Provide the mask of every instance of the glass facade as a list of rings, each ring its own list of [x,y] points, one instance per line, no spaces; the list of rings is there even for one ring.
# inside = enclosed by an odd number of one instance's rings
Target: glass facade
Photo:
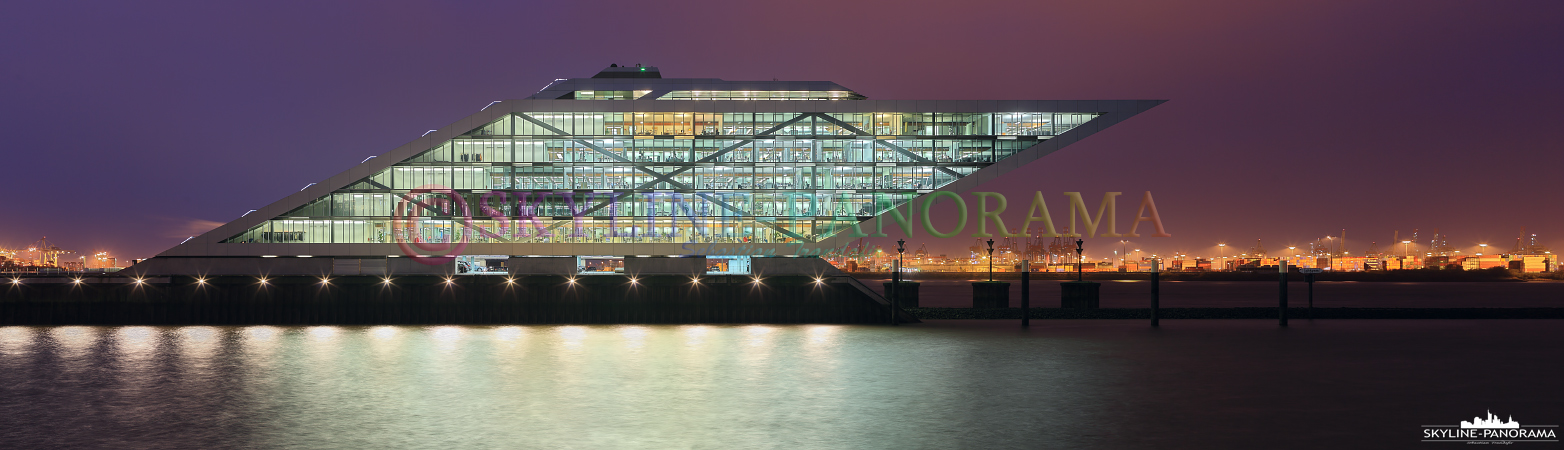
[[[897,113],[528,112],[507,115],[223,241],[229,243],[396,243],[400,241],[502,243],[809,243],[840,233],[856,224],[1099,116],[1092,113],[1033,112],[1013,113]],[[577,91],[577,98],[627,99],[646,94],[642,91]],[[682,91],[692,95],[730,91]]]
[[[658,100],[853,100],[864,99],[864,97],[851,91],[786,91],[722,90],[676,90],[659,97]]]

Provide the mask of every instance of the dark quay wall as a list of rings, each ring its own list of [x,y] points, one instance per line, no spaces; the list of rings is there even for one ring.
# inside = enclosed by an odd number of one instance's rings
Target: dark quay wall
[[[136,279],[120,277],[45,277],[0,279],[0,325],[324,325],[517,324],[702,323],[887,323],[890,311],[882,299],[848,277],[777,276],[757,280],[749,276],[708,276],[695,281],[689,276],[647,276],[634,278],[617,275],[587,276],[418,276],[386,278],[379,276],[343,276],[339,277],[283,276],[275,277],[223,276],[204,278],[177,276]],[[901,312],[904,323],[917,320]]]

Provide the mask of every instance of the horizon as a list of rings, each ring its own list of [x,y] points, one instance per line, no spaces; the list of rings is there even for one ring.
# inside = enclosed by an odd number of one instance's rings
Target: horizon
[[[105,250],[124,260],[150,257],[184,239],[274,201],[473,112],[494,100],[524,98],[556,78],[587,77],[611,63],[656,65],[670,78],[831,80],[874,99],[1027,99],[1158,98],[1169,102],[979,187],[994,192],[1154,192],[1171,238],[1141,239],[1146,252],[1213,253],[1219,242],[1243,249],[1256,239],[1293,247],[1346,230],[1349,251],[1421,230],[1420,241],[1437,229],[1459,249],[1483,243],[1505,250],[1522,227],[1546,244],[1561,232],[1562,213],[1536,200],[1560,187],[1544,168],[1561,166],[1564,129],[1547,126],[1564,118],[1550,100],[1563,96],[1564,61],[1539,57],[1564,37],[1537,9],[1564,10],[1557,2],[1505,6],[1458,4],[1414,10],[1388,5],[1253,5],[1233,1],[1146,6],[1126,18],[1114,5],[1025,5],[960,39],[878,49],[879,59],[919,61],[906,66],[823,56],[805,64],[781,63],[768,56],[896,30],[906,21],[937,20],[934,11],[913,11],[827,36],[751,37],[699,42],[696,52],[644,42],[620,44],[633,33],[610,26],[566,51],[534,47],[529,57],[491,58],[482,43],[510,37],[521,49],[569,29],[565,24],[536,24],[515,37],[497,19],[540,13],[582,15],[593,7],[580,5],[500,6],[482,16],[418,6],[362,11],[327,5],[320,17],[284,14],[243,5],[204,5],[163,10],[108,3],[73,16],[54,4],[23,5],[0,35],[20,43],[4,82],[1,126],[17,150],[9,151],[6,191],[41,193],[10,198],[13,220],[0,223],[0,245],[22,248],[41,237],[82,255]],[[1050,50],[1048,58],[1014,58],[1012,45],[971,46],[964,42],[1036,42]],[[686,14],[633,3],[620,8],[646,21]],[[784,27],[797,12],[782,12],[736,30]],[[951,254],[971,244],[966,236],[948,239],[937,247]],[[152,30],[145,20],[192,17]],[[705,31],[674,29],[667,36],[694,39]],[[442,24],[408,33],[409,26],[437,19]],[[940,218],[955,212],[942,202],[930,213]],[[1323,13],[1351,6],[1351,17]],[[278,25],[295,31],[277,37]],[[406,64],[432,58],[441,64]]]

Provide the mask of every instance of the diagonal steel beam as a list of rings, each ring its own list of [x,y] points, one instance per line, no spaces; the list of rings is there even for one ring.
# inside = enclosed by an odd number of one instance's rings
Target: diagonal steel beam
[[[817,115],[817,113],[802,113],[797,117],[783,122],[767,130],[756,134],[757,136],[766,135],[770,135],[788,126],[807,118],[811,118]]]
[[[575,139],[574,142],[588,147],[601,154],[608,156],[618,162],[630,164],[635,170],[648,174],[652,176],[661,178],[663,174],[648,168],[640,164],[622,156],[614,153],[602,147],[582,139]]]
[[[398,193],[392,192],[391,194],[411,203],[427,210],[436,211],[440,211],[440,209],[423,201],[412,198],[409,193]],[[371,185],[377,188],[391,191],[393,190],[389,187],[367,178],[362,181]]]
[[[704,193],[697,193],[696,195],[709,201],[723,208],[741,215],[741,217],[756,218],[756,216],[746,213],[735,207],[714,197],[710,194]],[[766,226],[783,234],[802,241],[806,239],[776,224],[759,220],[755,220],[756,223]]]
[[[632,162],[627,158],[609,151],[601,147],[582,139],[573,139],[573,141],[583,145],[618,162]],[[544,122],[523,113],[513,113],[517,116],[525,120],[541,127],[549,131],[562,136],[571,136],[571,134]]]
[[[666,174],[659,174],[652,180],[643,184],[635,189],[651,189],[656,183],[663,182],[668,182],[677,185],[681,184],[671,179],[673,177],[693,169],[693,166],[685,166]],[[743,140],[716,152],[707,158],[703,158],[696,162],[709,162],[708,160],[713,159],[752,142],[754,140]],[[680,189],[688,189],[688,187],[684,187]]]
[[[799,120],[809,119],[816,116],[816,112],[804,112],[804,114],[800,114],[792,119],[788,119],[787,122],[777,123],[777,127],[772,127],[765,131],[760,131],[760,133],[755,133],[755,136],[771,136],[771,133],[776,133],[784,128],[799,122]],[[724,155],[746,145],[750,142],[755,142],[755,139],[743,139],[743,141],[738,141],[738,144],[730,145],[709,155],[697,160],[693,162],[712,162]],[[683,169],[673,173],[679,173],[689,169]]]
[[[603,155],[607,156],[617,162],[631,163],[634,164],[634,162],[623,156],[612,152],[602,147],[583,139],[573,139],[573,142],[583,145]]]
[[[877,139],[873,142],[884,145],[916,162],[926,163],[941,171],[960,179],[961,175],[948,168],[939,166],[934,162],[909,151],[901,147],[884,140]],[[817,113],[817,116],[826,121],[841,127],[859,136],[869,136],[872,135],[844,121],[823,113]]]
[[[951,175],[958,179],[963,177],[960,174],[946,167],[939,166],[934,162],[920,156],[890,142],[885,140],[876,139],[874,142],[883,145],[908,157],[916,162],[927,163],[936,169]]]
[[[509,243],[514,242],[509,239],[504,237],[471,225],[470,221],[463,221],[463,227],[485,236],[503,241],[505,243]],[[393,193],[392,194],[425,209],[438,211],[437,207],[413,198],[408,194]],[[366,177],[362,181],[376,188],[391,191],[391,188]],[[471,204],[467,206],[471,209]]]
[[[586,215],[600,210],[617,201],[630,193],[627,192],[623,193],[616,193],[608,199],[589,208],[580,211],[579,215]],[[690,190],[690,186],[671,180],[665,180],[674,185],[676,189]],[[633,190],[641,190],[648,189],[660,180],[653,180],[642,185]],[[682,169],[667,175],[669,177],[688,169]],[[652,172],[661,179],[666,179],[663,175]]]
[[[653,180],[644,183],[635,190],[641,190],[650,188],[661,182],[666,182],[681,190],[692,190],[689,186],[671,179],[672,177],[689,170],[693,167],[683,167],[665,175],[636,164],[635,169],[654,176]],[[757,217],[705,193],[697,193],[698,196],[722,208],[748,218]],[[800,121],[816,117],[817,113],[805,113],[761,132],[757,136],[769,135]],[[754,141],[753,139],[745,139],[724,148],[695,162],[711,162],[730,152]],[[603,202],[581,211],[577,214],[584,215],[598,211],[617,201],[629,193],[620,193]],[[584,140],[576,139],[575,141],[621,162],[636,163]],[[801,240],[807,240],[801,236],[773,223],[757,220],[756,222],[790,237]],[[518,116],[553,132],[563,135],[568,134],[560,130],[525,114],[517,113]],[[570,221],[559,221],[545,229],[551,230],[561,226]]]
[[[737,214],[741,217],[757,219],[753,214],[746,213],[739,208],[721,200],[710,194],[704,193],[696,193],[696,196],[704,199],[719,207]],[[759,220],[755,222],[793,238],[803,241],[807,241],[807,239],[776,224]],[[629,194],[630,193],[618,193],[605,202],[579,212],[580,215],[586,215],[599,210]],[[559,221],[545,228],[545,230],[552,230],[572,221]]]
[[[744,139],[696,161],[697,163],[714,162],[722,156],[755,141],[752,139]],[[643,185],[636,189],[646,189],[658,182],[666,181],[672,183],[671,176],[672,177],[692,169],[692,167],[684,167],[667,174],[659,176],[654,180]],[[815,115],[815,113],[805,113],[800,116],[768,129],[757,135],[769,135],[787,126],[807,118]]]
[[[714,162],[722,156],[744,146],[753,142],[753,139],[745,139],[728,146],[712,154],[695,161],[696,163]],[[660,182],[668,182],[677,185],[679,184],[673,181],[672,177],[688,171],[693,167],[683,167],[667,174],[658,174],[655,179],[636,189],[646,189]],[[756,136],[768,135],[807,118],[815,117],[815,113],[804,113],[799,116],[784,122],[760,133]],[[680,189],[689,189],[686,187]]]
[[[713,162],[722,156],[734,150],[754,142],[754,139],[745,139],[728,146],[712,154],[695,161],[698,163]]]
[[[617,162],[628,163],[638,171],[657,177],[664,175],[640,165],[621,155],[612,152],[602,147],[583,139],[573,139],[574,142],[587,147],[600,154],[604,155]],[[569,136],[570,134],[558,128],[523,113],[513,113],[525,120],[557,134],[564,136]]]
[[[868,136],[870,134],[846,122],[831,116],[829,114],[819,113],[814,113],[820,118],[828,122],[843,128],[856,135],[863,136]]]
[[[573,216],[585,216],[617,202],[621,198],[630,194],[627,192],[614,193],[606,200],[591,207],[582,210],[578,212],[572,212]],[[574,219],[570,220],[566,220],[556,221],[551,225],[545,228],[544,231],[551,231],[567,223],[572,223]]]
[[[512,113],[526,121],[527,121],[559,135],[570,135],[570,133],[566,132],[547,123],[534,118],[527,114],[523,113]]]
[[[786,127],[805,119],[811,118],[817,115],[816,113],[803,113],[797,117],[781,123],[766,130],[756,134],[756,136],[768,136]],[[722,156],[738,148],[753,142],[753,139],[746,139],[696,161],[697,162],[714,162]]]

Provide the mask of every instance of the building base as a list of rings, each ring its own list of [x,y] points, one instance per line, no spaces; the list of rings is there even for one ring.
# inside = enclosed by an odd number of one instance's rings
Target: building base
[[[887,323],[888,305],[883,298],[848,276],[824,277],[779,276],[757,279],[750,276],[710,276],[694,281],[688,276],[659,275],[631,277],[625,276],[439,276],[413,275],[392,277],[354,276],[323,278],[316,276],[284,276],[274,277],[232,276],[207,277],[173,276],[153,279],[99,278],[77,283],[68,278],[30,279],[0,289],[0,325],[415,325],[438,324],[774,323]],[[902,313],[902,322],[918,322],[911,314]]]

